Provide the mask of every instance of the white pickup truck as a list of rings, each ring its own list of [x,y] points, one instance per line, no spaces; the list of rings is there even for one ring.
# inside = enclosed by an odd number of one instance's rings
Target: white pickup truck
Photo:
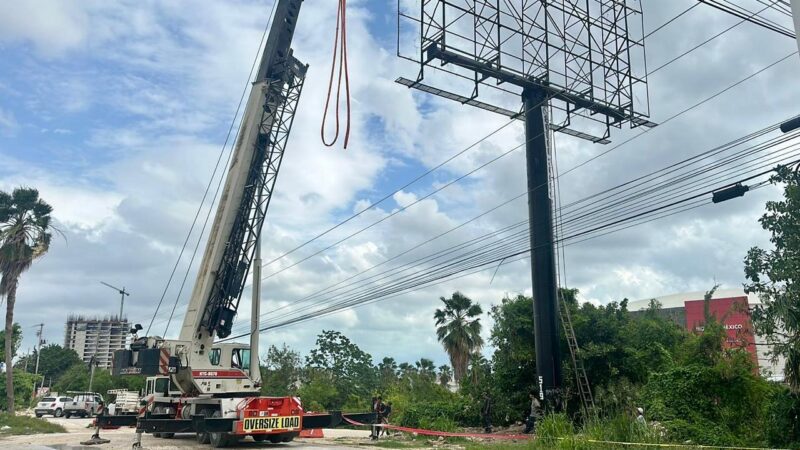
[[[100,412],[103,401],[102,397],[100,394],[92,392],[68,392],[71,397],[71,401],[65,403],[63,412],[65,418],[69,418],[73,416],[86,417],[91,417]]]

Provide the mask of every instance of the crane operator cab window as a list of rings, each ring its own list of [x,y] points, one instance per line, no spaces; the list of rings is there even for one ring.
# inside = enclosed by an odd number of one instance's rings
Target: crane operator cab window
[[[250,348],[237,348],[233,349],[231,357],[231,367],[246,370],[244,371],[249,371],[250,367]]]
[[[219,365],[220,361],[221,353],[221,349],[219,348],[212,348],[212,349],[208,354],[209,360],[212,365],[217,366]]]

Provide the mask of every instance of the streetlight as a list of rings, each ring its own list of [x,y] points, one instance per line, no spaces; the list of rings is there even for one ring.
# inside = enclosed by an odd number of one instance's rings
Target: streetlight
[[[100,281],[100,283],[108,287],[117,291],[121,296],[121,302],[120,307],[119,318],[120,322],[122,320],[123,308],[124,304],[125,296],[129,296],[131,294],[128,292],[126,292],[125,287],[121,289],[102,281]]]

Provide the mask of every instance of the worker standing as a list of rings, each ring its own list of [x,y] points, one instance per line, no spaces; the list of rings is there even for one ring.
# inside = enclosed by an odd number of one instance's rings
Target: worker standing
[[[637,415],[636,420],[637,424],[638,424],[643,427],[646,427],[646,421],[644,416],[644,412],[643,408],[639,407],[637,407]]]
[[[529,394],[531,400],[530,407],[530,412],[526,420],[525,427],[523,433],[527,434],[535,430],[535,424],[538,417],[540,413],[541,404],[537,396],[536,391]]]
[[[391,414],[392,410],[392,402],[387,402],[384,406],[382,417],[382,424],[387,425],[389,424],[389,418]],[[389,435],[389,430],[387,427],[383,427],[383,434],[387,436]]]
[[[484,393],[484,398],[483,405],[481,409],[481,413],[484,425],[484,430],[487,435],[492,432],[491,416],[493,407],[492,403],[492,399],[488,391]]]

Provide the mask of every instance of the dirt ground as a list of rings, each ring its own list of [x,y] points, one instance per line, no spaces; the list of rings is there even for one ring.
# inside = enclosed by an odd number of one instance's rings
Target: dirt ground
[[[55,450],[91,449],[114,450],[131,449],[135,436],[134,429],[102,430],[100,436],[111,441],[107,444],[90,446],[83,446],[79,444],[93,435],[93,429],[88,427],[92,419],[70,419],[46,417],[48,421],[62,425],[67,429],[67,433],[29,435],[23,436],[10,436],[0,438],[0,449],[39,450]],[[249,439],[237,445],[227,448],[242,449],[270,448],[277,449],[317,449],[326,448],[347,449],[362,448],[360,444],[369,442],[369,430],[325,429],[324,438],[306,439],[297,439],[291,443],[279,444],[257,443]],[[177,435],[172,439],[163,439],[144,434],[142,438],[143,449],[164,450],[195,448],[212,448],[197,443],[193,434]]]

